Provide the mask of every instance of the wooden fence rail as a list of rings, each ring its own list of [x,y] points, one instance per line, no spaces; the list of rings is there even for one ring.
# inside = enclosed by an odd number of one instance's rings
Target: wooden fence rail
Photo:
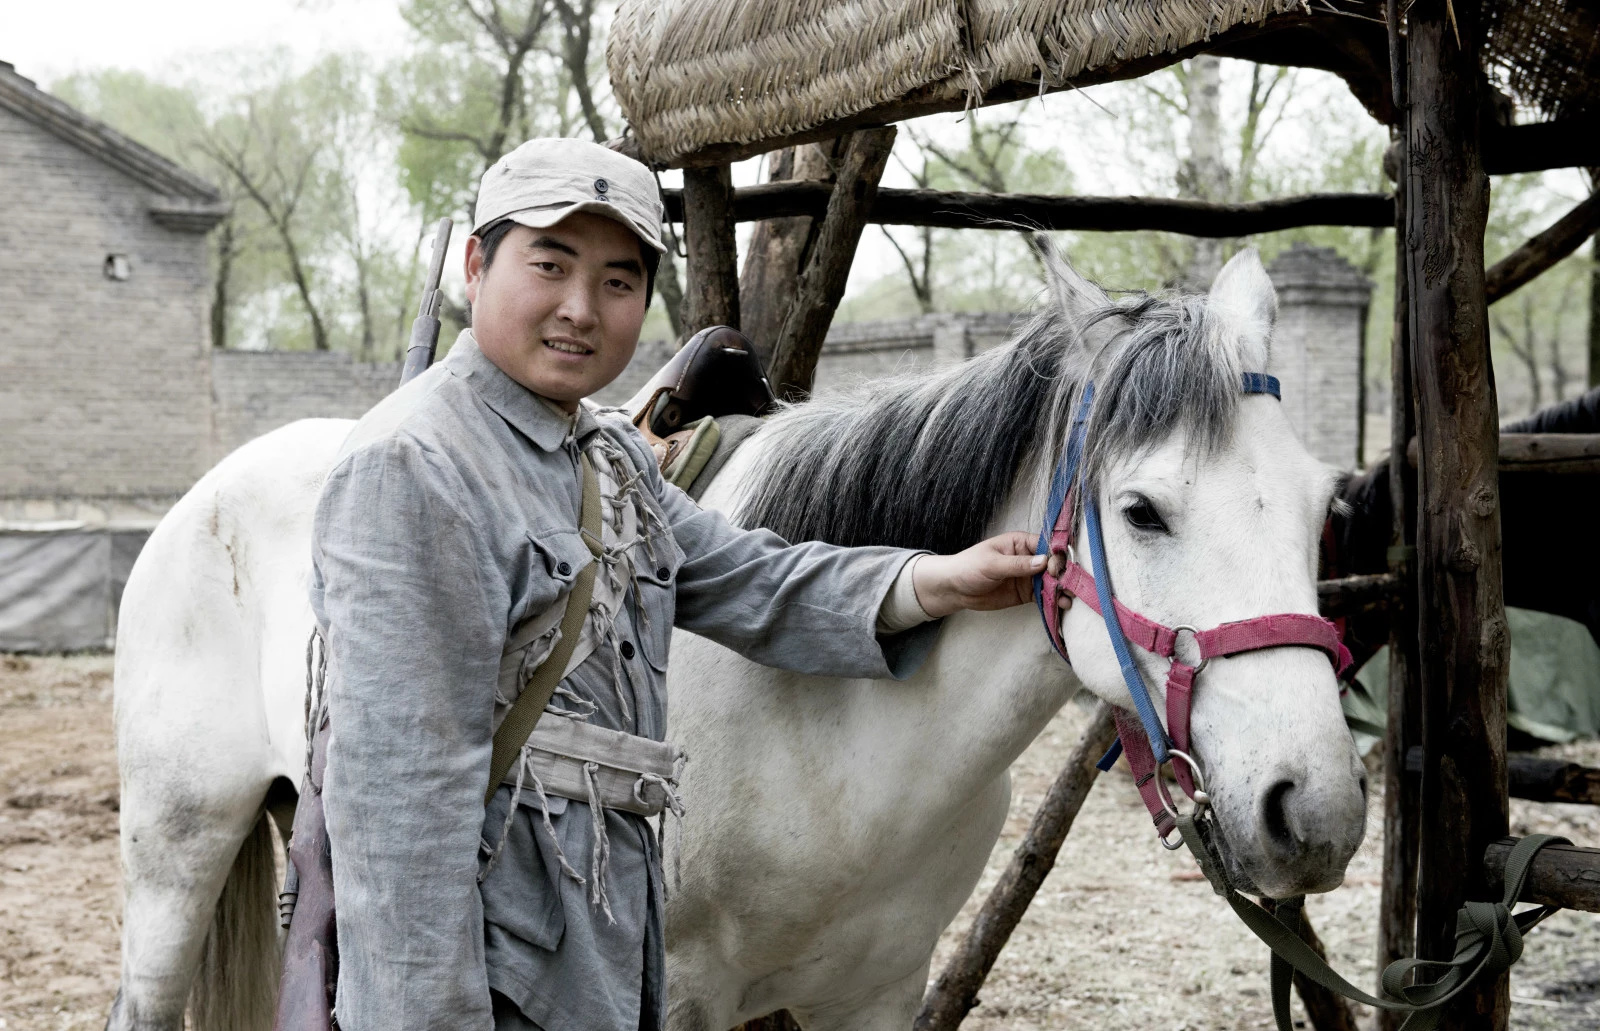
[[[1600,434],[1532,433],[1501,433],[1499,437],[1499,464],[1501,472],[1538,472],[1576,474],[1600,474]],[[1413,437],[1407,449],[1408,463],[1415,468],[1418,458],[1417,439]]]
[[[1071,196],[879,188],[865,219],[870,223],[971,229],[1136,231],[1159,230],[1209,237],[1232,237],[1313,225],[1333,225],[1382,228],[1394,226],[1394,198],[1382,193],[1326,193],[1230,204],[1170,198]],[[802,216],[823,217],[832,190],[827,182],[797,180],[741,188],[733,191],[732,210],[736,222]],[[669,220],[682,221],[684,208],[682,190],[666,189],[663,194]]]
[[[1520,899],[1525,902],[1561,906],[1568,909],[1600,913],[1600,850],[1568,845],[1548,845],[1534,859]],[[1505,866],[1512,848],[1519,839],[1504,838],[1489,844],[1484,856],[1484,867],[1492,891],[1498,896],[1503,889]]]

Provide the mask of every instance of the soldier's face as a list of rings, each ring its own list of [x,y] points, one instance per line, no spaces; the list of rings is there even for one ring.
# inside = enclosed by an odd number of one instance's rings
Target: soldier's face
[[[518,383],[574,412],[580,400],[612,382],[626,367],[635,351],[648,302],[640,239],[615,220],[587,213],[575,213],[550,228],[532,229],[518,224],[502,239],[487,270],[484,266],[481,239],[469,237],[466,258],[466,295],[471,304],[474,334],[484,354]]]

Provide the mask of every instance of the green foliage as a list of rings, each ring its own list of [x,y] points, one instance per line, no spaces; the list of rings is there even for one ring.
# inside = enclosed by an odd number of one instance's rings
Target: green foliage
[[[896,147],[896,168],[923,187],[1027,192],[1173,196],[1184,188],[1190,126],[1184,64],[1135,80],[1058,94],[1039,101],[909,122]],[[1279,69],[1226,60],[1222,64],[1222,150],[1228,169],[1228,200],[1242,201],[1315,192],[1389,192],[1394,188],[1381,171],[1388,133],[1364,111],[1337,77],[1317,71]],[[890,229],[900,253],[878,278],[858,283],[839,310],[841,319],[895,317],[936,310],[1019,310],[1039,300],[1043,288],[1038,265],[1023,233],[933,230],[920,238],[909,228]],[[1588,293],[1595,262],[1587,252],[1569,258],[1490,310],[1502,417],[1512,418],[1584,388]],[[1395,245],[1391,229],[1309,227],[1223,242],[1224,258],[1245,246],[1257,247],[1266,263],[1295,242],[1332,248],[1374,282],[1366,339],[1368,408],[1382,416],[1388,407]],[[1174,233],[1050,233],[1056,247],[1082,271],[1112,290],[1167,290],[1179,279],[1191,257],[1193,242]],[[1495,177],[1485,244],[1486,262],[1492,264],[1561,216],[1589,190],[1573,172]],[[917,296],[924,240],[928,249],[925,297]],[[1368,444],[1370,457],[1383,451],[1382,440]]]
[[[302,68],[283,52],[221,55],[186,81],[163,81],[116,68],[77,75],[52,86],[65,100],[213,181],[232,205],[232,213],[210,236],[214,290],[213,344],[224,347],[343,350],[365,359],[395,358],[407,339],[432,223],[447,215],[468,226],[478,178],[499,155],[534,135],[610,136],[611,102],[604,85],[603,42],[592,31],[607,15],[591,0],[405,0],[401,12],[414,33],[409,51],[386,68],[372,68],[364,55],[329,54]],[[447,338],[465,313],[459,298],[445,305]]]

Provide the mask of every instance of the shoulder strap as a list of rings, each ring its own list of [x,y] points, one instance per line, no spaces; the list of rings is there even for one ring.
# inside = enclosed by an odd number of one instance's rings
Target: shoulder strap
[[[486,806],[530,736],[563,677],[567,665],[580,637],[591,599],[598,562],[588,564],[580,571],[568,596],[561,624],[561,637],[554,650],[527,681],[494,735],[489,782],[485,797]],[[582,477],[582,537],[596,560],[601,553],[601,510],[597,477],[587,455],[581,455]]]

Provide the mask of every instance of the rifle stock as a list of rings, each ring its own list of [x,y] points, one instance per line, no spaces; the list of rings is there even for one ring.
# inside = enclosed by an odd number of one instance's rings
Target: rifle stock
[[[320,719],[313,742],[311,761],[296,807],[288,859],[296,893],[287,916],[282,968],[274,1031],[332,1031],[332,1011],[338,971],[338,960],[332,868],[321,789],[325,767],[329,723],[325,708],[311,716]],[[290,903],[280,903],[280,909],[288,909]]]

